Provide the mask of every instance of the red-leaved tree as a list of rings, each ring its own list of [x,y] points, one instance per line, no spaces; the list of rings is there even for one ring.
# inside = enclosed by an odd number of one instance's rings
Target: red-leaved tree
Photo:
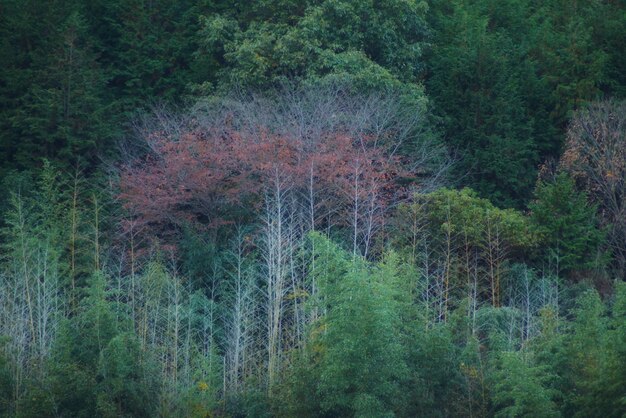
[[[432,186],[440,178],[447,165],[440,148],[422,138],[420,110],[405,106],[394,96],[356,97],[335,89],[288,91],[272,99],[257,96],[200,103],[182,117],[157,110],[152,122],[145,124],[141,130],[145,145],[144,151],[121,167],[121,196],[129,215],[125,225],[130,240],[132,264],[136,257],[135,243],[144,243],[156,237],[161,243],[174,244],[181,227],[186,224],[210,230],[232,223],[252,223],[250,237],[239,236],[239,242],[256,248],[254,287],[260,303],[254,312],[233,316],[229,328],[232,340],[227,349],[229,385],[237,387],[247,366],[240,364],[242,353],[252,349],[242,335],[256,335],[254,360],[263,368],[270,389],[282,367],[285,353],[303,344],[308,327],[317,317],[317,311],[304,309],[303,300],[317,294],[316,277],[306,274],[308,263],[315,263],[315,255],[304,261],[301,250],[308,231],[317,230],[342,236],[344,243],[352,246],[353,253],[367,257],[373,253],[375,238],[383,228],[386,214],[406,186],[400,186],[399,178],[419,178]],[[234,286],[244,297],[243,276],[237,270]],[[255,316],[251,330],[245,319],[246,315]],[[411,159],[406,156],[406,149],[411,149]]]
[[[336,91],[307,90],[296,94],[290,93],[273,100],[254,96],[199,105],[185,118],[175,122],[159,114],[159,123],[144,128],[143,135],[149,152],[124,164],[121,171],[121,196],[134,218],[135,226],[162,239],[169,239],[182,223],[192,223],[200,227],[211,228],[235,221],[236,214],[250,216],[262,208],[264,197],[279,184],[295,196],[305,230],[340,228],[352,244],[354,253],[366,255],[371,251],[372,239],[381,226],[386,209],[394,199],[397,178],[413,172],[432,172],[437,179],[447,164],[441,164],[441,148],[421,139],[419,110],[408,112],[400,105],[397,97],[356,97]],[[404,143],[420,145],[413,166],[402,164],[398,152]]]

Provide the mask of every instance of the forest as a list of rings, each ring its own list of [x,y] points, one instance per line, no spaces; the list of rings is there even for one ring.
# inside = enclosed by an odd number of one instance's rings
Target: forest
[[[626,417],[626,2],[615,0],[0,0],[0,417],[473,417]]]

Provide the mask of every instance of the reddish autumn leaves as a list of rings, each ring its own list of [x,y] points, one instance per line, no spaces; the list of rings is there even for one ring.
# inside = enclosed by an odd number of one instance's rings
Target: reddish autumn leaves
[[[345,133],[331,132],[305,139],[276,134],[259,125],[256,135],[231,130],[219,131],[189,131],[176,138],[158,132],[152,133],[148,139],[152,152],[140,161],[123,167],[121,178],[122,197],[127,207],[137,214],[142,223],[162,227],[187,221],[199,222],[207,226],[214,226],[233,220],[228,212],[238,207],[258,204],[267,188],[279,187],[297,191],[305,199],[313,199],[315,208],[326,213],[337,212],[337,217],[344,218],[350,213],[372,211],[388,203],[383,201],[383,190],[391,185],[394,175],[402,171],[397,159],[386,155],[384,148],[372,146],[372,138],[351,136]]]
[[[358,97],[337,85],[317,88],[286,89],[270,97],[250,95],[201,101],[181,115],[156,109],[154,116],[140,131],[149,151],[121,167],[121,196],[130,215],[127,229],[174,243],[171,239],[184,223],[209,230],[229,223],[266,224],[270,213],[277,210],[289,218],[289,224],[299,230],[298,237],[313,229],[340,234],[360,254],[367,255],[382,228],[387,210],[403,191],[397,180],[403,176],[405,185],[419,183],[429,188],[443,179],[448,163],[444,149],[423,132],[423,106],[391,92]]]

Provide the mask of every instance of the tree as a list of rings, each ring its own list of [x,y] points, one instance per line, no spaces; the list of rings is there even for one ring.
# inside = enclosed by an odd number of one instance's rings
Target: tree
[[[558,353],[555,370],[561,375],[564,400],[562,407],[562,415],[583,416],[598,414],[609,417],[618,417],[623,415],[626,409],[623,386],[625,377],[621,365],[623,361],[624,286],[620,282],[617,287],[611,310],[600,299],[596,290],[589,290],[578,297],[574,309],[575,318],[571,323],[567,333],[562,338],[562,345],[552,348]]]
[[[599,97],[601,87],[608,79],[608,53],[607,43],[601,41],[599,35],[603,30],[599,22],[619,25],[620,13],[615,9],[612,16],[607,18],[606,12],[614,8],[619,9],[615,5],[589,0],[572,3],[555,0],[544,2],[533,10],[532,20],[532,44],[529,54],[536,63],[538,73],[543,74],[547,83],[545,87],[549,94],[547,98],[550,104],[549,114],[552,125],[563,132],[572,114],[585,104]]]
[[[400,382],[406,378],[407,366],[398,333],[400,325],[400,307],[396,294],[397,265],[391,264],[370,269],[361,259],[349,256],[334,244],[318,235],[310,237],[316,241],[318,259],[316,267],[320,285],[320,303],[327,313],[318,326],[323,327],[324,331],[310,343],[320,347],[318,364],[320,376],[317,388],[322,408],[327,414],[351,416],[391,416],[402,408],[402,397],[400,393]]]
[[[626,131],[624,114],[626,114],[626,101],[607,100],[590,104],[587,108],[581,109],[572,120],[568,129],[566,148],[560,163],[563,169],[567,171],[588,194],[591,200],[598,205],[603,226],[608,227],[608,242],[616,261],[619,273],[623,275],[626,271],[626,204]]]
[[[443,307],[440,317],[445,320],[448,309],[465,297],[475,301],[471,305],[475,311],[477,302],[489,300],[494,308],[501,305],[501,286],[507,274],[507,265],[508,261],[532,246],[534,242],[527,220],[519,212],[512,209],[499,209],[486,199],[479,198],[471,189],[453,190],[444,188],[428,194],[415,195],[413,203],[402,208],[394,222],[400,233],[395,238],[399,244],[406,243],[407,226],[413,229],[408,231],[414,237],[409,237],[410,241],[421,240],[424,251],[419,257],[418,266],[426,277],[434,275],[441,284],[433,293],[435,303]],[[424,218],[420,231],[414,230],[414,221],[403,218],[417,210],[421,211]],[[479,277],[487,278],[487,283],[479,283]],[[423,264],[427,257],[430,263]]]
[[[547,251],[546,257],[549,264],[553,265],[557,275],[574,270],[590,268],[598,264],[599,252],[604,236],[603,231],[598,228],[596,217],[597,207],[589,204],[585,193],[581,193],[576,190],[574,181],[565,173],[559,173],[551,183],[540,182],[535,193],[536,200],[529,205],[533,227],[539,236],[539,244],[542,251]]]
[[[154,398],[156,394],[156,380],[150,367],[150,361],[147,357],[146,353],[141,350],[140,343],[136,335],[131,332],[123,332],[111,339],[101,353],[98,368],[98,394],[96,400],[98,415],[106,417],[132,416],[141,417],[154,413],[154,405],[149,404],[149,400]]]
[[[128,297],[126,308],[130,310],[133,331],[139,341],[141,352],[151,353],[151,359],[154,365],[154,374],[161,384],[155,390],[160,401],[156,407],[158,414],[184,416],[213,410],[218,393],[222,390],[223,365],[224,361],[217,346],[218,336],[221,332],[218,321],[217,289],[193,290],[185,280],[166,268],[159,259],[147,263],[133,287],[129,282],[119,290]]]
[[[464,156],[456,171],[464,184],[476,189],[482,197],[489,197],[499,206],[522,206],[531,197],[538,163],[560,156],[567,123],[573,112],[601,95],[621,97],[623,93],[617,69],[622,65],[616,54],[619,49],[613,32],[624,26],[623,4],[590,0],[571,2],[552,0],[541,2],[530,0],[504,0],[496,4],[488,0],[463,0],[459,1],[433,1],[430,5],[429,22],[433,30],[432,44],[425,54],[427,64],[426,87],[436,113],[442,117],[446,143]]]
[[[64,6],[54,5],[32,8],[23,6],[12,1],[7,3],[6,21],[3,27],[3,37],[7,42],[7,48],[24,47],[23,51],[6,57],[1,77],[8,88],[1,93],[7,102],[3,107],[2,138],[0,150],[5,168],[30,169],[41,167],[42,159],[46,158],[63,167],[69,167],[84,159],[92,170],[98,153],[108,153],[104,145],[116,135],[117,129],[111,122],[112,115],[111,108],[105,105],[106,76],[93,50],[93,39],[88,34],[88,27],[81,9],[73,2],[67,2]]]
[[[587,287],[575,299],[575,304],[569,312],[570,319],[558,316],[558,312],[552,307],[547,307],[541,310],[538,319],[540,323],[540,332],[525,344],[524,349],[529,356],[528,364],[558,407],[562,416],[580,416],[599,415],[613,417],[621,416],[624,410],[623,397],[623,370],[619,365],[621,353],[620,345],[623,320],[623,286],[618,284],[615,298],[612,304],[604,304],[596,291]],[[606,309],[612,305],[612,309]]]
[[[423,1],[393,1],[382,3],[347,0],[331,1],[294,3],[289,1],[269,1],[258,3],[252,8],[242,7],[240,12],[228,12],[206,16],[199,40],[200,47],[197,55],[220,65],[217,80],[218,85],[229,88],[235,83],[246,87],[267,88],[287,79],[307,80],[326,79],[347,81],[357,89],[368,90],[393,86],[400,87],[417,100],[423,97],[423,91],[410,84],[415,82],[422,68],[420,57],[426,30],[424,18],[427,8]]]
[[[286,333],[284,329],[285,321],[286,300],[288,296],[298,291],[293,279],[295,275],[294,266],[294,257],[297,250],[298,242],[302,237],[298,235],[299,231],[295,205],[291,193],[291,178],[275,166],[273,179],[266,186],[265,208],[262,231],[261,248],[264,281],[263,292],[266,300],[264,308],[266,316],[265,321],[267,341],[267,368],[268,386],[271,390],[281,367],[282,355],[286,348]]]
[[[494,381],[493,385],[494,391],[493,398],[496,410],[495,417],[560,417],[556,404],[552,400],[552,393],[543,383],[551,377],[541,368],[530,364],[524,353],[516,352],[504,352],[499,355],[497,368],[493,376]]]
[[[256,216],[266,190],[272,191],[277,174],[301,204],[310,228],[342,229],[352,239],[354,252],[367,254],[372,250],[373,238],[380,229],[386,210],[395,197],[394,182],[406,175],[413,176],[407,180],[424,185],[440,182],[446,165],[441,149],[420,134],[420,116],[405,111],[393,95],[354,96],[336,85],[321,90],[311,89],[288,90],[274,99],[262,96],[200,103],[195,111],[178,122],[174,117],[166,118],[164,124],[148,126],[145,135],[149,153],[124,165],[121,174],[121,195],[127,208],[136,213],[138,222],[161,239],[172,240],[162,232],[174,232],[181,221],[199,223],[211,228]],[[422,151],[413,163],[403,161],[397,152],[404,144],[412,144],[413,149]]]
[[[408,353],[407,360],[409,367],[409,379],[407,385],[402,386],[407,393],[407,407],[402,416],[419,416],[440,417],[461,415],[463,408],[458,400],[466,394],[465,384],[462,373],[463,363],[461,363],[460,348],[449,324],[443,323],[428,325],[422,322],[429,318],[413,321],[403,343]]]
[[[107,299],[105,277],[100,273],[96,273],[90,280],[86,295],[81,304],[76,316],[64,322],[52,354],[47,365],[48,374],[41,388],[31,388],[31,396],[24,399],[19,406],[24,416],[42,416],[54,414],[77,416],[118,416],[123,413],[132,416],[143,416],[152,414],[154,405],[148,401],[154,386],[148,373],[147,361],[138,349],[138,342],[134,336],[124,333],[130,323],[118,320],[118,314]]]
[[[228,307],[224,326],[225,334],[225,361],[229,392],[236,394],[240,392],[248,379],[252,374],[252,368],[254,364],[254,335],[259,324],[256,314],[259,295],[259,290],[257,285],[258,273],[248,236],[252,232],[242,227],[238,229],[231,249],[228,255],[228,275],[227,290],[223,296]]]
[[[11,360],[11,371],[14,388],[13,399],[13,408],[21,400],[27,382],[41,382],[45,377],[46,370],[44,366],[51,353],[64,309],[64,301],[61,296],[63,264],[61,258],[62,245],[60,209],[58,191],[52,169],[48,169],[42,173],[39,186],[32,196],[26,196],[19,193],[12,193],[10,200],[11,205],[5,220],[6,226],[3,232],[3,248],[5,256],[2,275],[3,298],[0,304],[0,334],[9,337],[5,351]]]
[[[612,413],[616,416],[623,415],[626,411],[626,395],[622,389],[626,383],[625,355],[626,339],[626,325],[623,320],[626,314],[626,287],[622,282],[616,285],[615,299],[612,308],[612,313],[608,341],[610,353],[601,381],[596,390],[595,399],[602,402],[602,411],[605,416],[611,416]]]
[[[8,357],[5,353],[7,341],[5,336],[0,342],[0,365],[0,416],[9,416],[12,409],[14,397],[14,386],[13,377],[9,365],[9,361]]]
[[[516,39],[524,29],[516,26],[510,30],[498,27],[494,9],[521,13],[510,18],[508,24],[515,25],[525,12],[511,2],[499,9],[490,2],[475,1],[433,2],[433,10],[430,14],[434,31],[432,47],[428,53],[429,75],[426,81],[427,90],[434,103],[435,112],[443,118],[446,141],[451,148],[461,153],[462,159],[456,167],[457,176],[464,179],[463,183],[473,188],[483,197],[489,198],[499,206],[517,206],[530,196],[538,157],[539,145],[532,139],[537,133],[530,111],[528,93],[522,83],[533,83],[532,65],[524,60],[527,46],[523,39]]]
[[[195,62],[194,52],[198,47],[195,34],[200,28],[199,15],[205,14],[216,9],[218,2],[204,0],[198,1],[181,0],[175,3],[159,0],[155,0],[147,3],[135,0],[122,0],[108,1],[96,0],[84,6],[92,32],[97,38],[96,48],[101,65],[108,69],[110,95],[119,107],[117,111],[120,115],[131,113],[155,100],[171,102],[179,102],[184,94],[188,92],[187,87],[192,82],[202,82],[213,76],[213,69],[205,65],[204,61]]]

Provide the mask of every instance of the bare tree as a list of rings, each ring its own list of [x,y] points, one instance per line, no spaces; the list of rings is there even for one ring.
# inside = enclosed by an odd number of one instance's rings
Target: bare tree
[[[32,206],[27,204],[19,194],[11,197],[13,207],[7,219],[9,227],[7,233],[7,270],[0,278],[0,335],[9,336],[9,341],[5,348],[8,356],[12,361],[12,371],[15,384],[14,401],[18,401],[23,394],[25,379],[32,378],[38,380],[44,377],[44,365],[49,356],[65,308],[61,300],[59,253],[55,245],[55,231],[50,229]]]
[[[225,296],[227,308],[224,321],[225,335],[225,358],[227,385],[228,390],[233,393],[237,393],[248,376],[253,358],[254,341],[253,340],[258,321],[255,315],[255,305],[258,301],[257,295],[258,291],[255,281],[256,275],[253,267],[248,259],[251,245],[249,231],[239,225],[236,230],[233,247],[229,255],[230,266],[228,283]]]
[[[121,173],[122,196],[131,215],[125,231],[130,239],[131,273],[136,270],[139,245],[151,233],[167,242],[182,222],[199,222],[206,226],[223,225],[236,220],[219,218],[245,203],[246,214],[261,218],[259,229],[250,235],[251,242],[241,243],[233,253],[230,273],[231,293],[224,301],[227,312],[222,316],[225,329],[225,387],[236,392],[263,351],[264,377],[271,388],[284,360],[284,352],[303,344],[307,327],[320,314],[314,309],[306,311],[306,301],[316,296],[315,276],[308,276],[306,266],[316,258],[304,261],[300,250],[307,232],[317,230],[340,235],[350,239],[354,256],[373,256],[384,238],[385,220],[395,203],[412,193],[398,186],[397,179],[406,176],[413,187],[431,188],[441,183],[449,163],[444,149],[423,132],[423,109],[404,106],[400,96],[392,92],[363,96],[354,95],[337,85],[322,88],[285,88],[271,95],[245,94],[238,93],[226,98],[202,100],[181,116],[170,115],[161,108],[155,110],[155,117],[137,122],[138,131],[147,146],[128,151],[128,160]],[[262,313],[249,309],[248,302],[255,290],[241,268],[247,245],[259,249],[262,267],[259,271],[259,297],[263,297]],[[145,342],[154,337],[158,308],[137,294],[133,300],[139,332]],[[440,295],[442,301],[448,298],[447,281]],[[261,318],[262,327],[256,327],[253,317]]]
[[[291,179],[276,168],[265,192],[265,208],[262,231],[261,245],[264,270],[264,293],[266,301],[265,307],[267,338],[266,342],[267,350],[267,376],[270,389],[275,380],[281,363],[281,351],[284,335],[283,323],[285,307],[285,297],[293,290],[290,283],[291,268],[290,257],[297,242],[298,237],[293,235],[294,229],[290,224],[294,219],[291,212],[295,210],[288,195],[291,191]]]
[[[502,276],[504,275],[503,269],[508,253],[508,245],[499,226],[498,220],[494,218],[491,213],[487,212],[485,219],[484,233],[482,243],[482,247],[486,264],[486,271],[490,284],[492,307],[499,307],[501,304],[500,297]]]
[[[122,172],[122,194],[129,206],[135,206],[139,215],[158,222],[175,222],[177,218],[187,218],[184,213],[176,213],[181,206],[210,219],[214,216],[215,205],[233,196],[261,191],[262,187],[253,184],[261,167],[258,160],[269,159],[268,150],[289,150],[290,161],[282,161],[283,169],[297,172],[299,200],[305,201],[313,228],[329,223],[335,225],[354,226],[354,207],[358,207],[360,253],[369,253],[372,237],[380,227],[381,217],[392,196],[384,187],[392,185],[396,178],[407,175],[416,186],[429,187],[440,183],[450,163],[443,148],[424,133],[423,109],[404,105],[401,96],[392,92],[384,92],[377,95],[357,96],[336,85],[320,88],[285,88],[273,95],[235,94],[228,98],[200,101],[183,116],[167,116],[162,108],[156,109],[153,120],[139,123],[139,133],[146,143],[147,157],[135,158],[131,152]],[[232,181],[248,181],[249,190],[244,191]],[[360,181],[358,203],[354,200],[355,181]],[[220,189],[218,182],[228,182],[227,186]],[[411,154],[401,157],[400,150]],[[275,153],[274,158],[285,158]]]
[[[609,243],[617,262],[621,275],[626,275],[626,101],[607,100],[591,103],[588,107],[577,112],[569,125],[565,150],[559,165],[571,174],[599,206],[601,218],[609,230]]]

